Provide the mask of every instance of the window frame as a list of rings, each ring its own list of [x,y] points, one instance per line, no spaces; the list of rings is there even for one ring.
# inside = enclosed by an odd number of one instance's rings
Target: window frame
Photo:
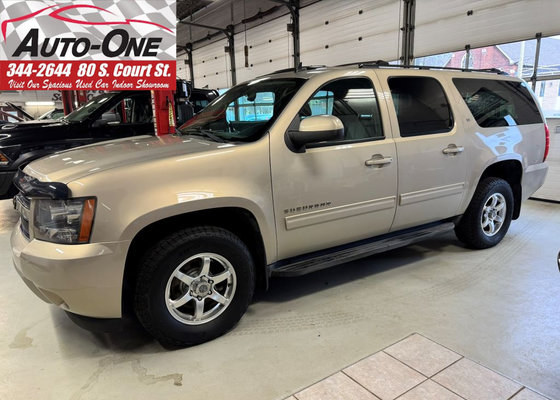
[[[449,95],[446,91],[441,81],[437,78],[432,76],[420,75],[414,75],[404,74],[402,75],[392,75],[388,76],[386,81],[388,89],[391,94],[390,99],[392,106],[393,111],[394,111],[400,138],[407,138],[420,137],[432,135],[439,135],[451,133],[455,130],[456,122],[455,112],[453,108],[452,104],[449,99]],[[395,78],[417,78],[430,79],[435,81],[440,87],[443,93],[447,103],[450,111],[450,125],[448,130],[434,131],[416,134],[406,135],[402,135],[400,127],[398,115],[396,106],[393,97],[389,81]]]
[[[479,122],[476,117],[471,110],[465,99],[464,99],[460,89],[456,85],[455,79],[466,80],[485,80],[495,82],[500,81],[511,82],[513,83],[520,82],[513,79],[497,79],[474,77],[470,77],[454,76],[451,80],[454,88],[456,91],[462,103],[466,108],[466,109],[472,117],[477,126],[481,129],[492,129],[498,127],[489,127],[481,126]],[[509,126],[521,127],[519,126],[531,125],[539,123],[545,123],[545,117],[541,113],[539,106],[539,101],[535,93],[533,96],[527,82],[524,82],[529,95],[533,102],[535,106],[537,112],[541,120],[540,122],[537,122],[525,124],[520,124],[511,125]]]
[[[305,149],[321,148],[323,147],[336,146],[361,143],[375,141],[385,140],[387,137],[385,133],[382,114],[379,102],[378,92],[373,80],[367,75],[362,76],[340,77],[329,80],[323,83],[313,92],[311,96],[306,99],[302,106],[298,110],[293,120],[291,125],[297,120],[296,130],[299,126],[299,111],[314,98],[317,93],[323,90],[324,87],[334,82],[346,80],[350,80],[367,79],[371,84],[375,98],[381,131],[381,136],[368,137],[364,138],[347,140],[346,139],[307,144]],[[334,96],[333,101],[334,103]]]

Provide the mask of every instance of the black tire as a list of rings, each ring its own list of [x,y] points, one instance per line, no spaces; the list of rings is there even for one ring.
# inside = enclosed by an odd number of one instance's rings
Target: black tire
[[[499,243],[506,234],[511,222],[512,218],[514,202],[512,190],[508,182],[500,178],[490,177],[480,182],[466,211],[455,228],[455,232],[458,238],[470,248],[479,249],[483,249],[492,247]],[[493,199],[497,199],[499,208],[501,200],[505,201],[505,209],[502,213],[501,217],[503,221],[498,227],[499,222],[491,218],[502,211],[496,211],[496,207],[491,207]],[[482,226],[491,219],[486,227]],[[494,210],[493,215],[489,209]]]
[[[236,236],[225,229],[205,226],[185,229],[174,233],[158,242],[143,258],[135,286],[134,305],[135,313],[145,329],[163,345],[175,347],[199,344],[213,339],[223,334],[235,326],[247,309],[254,293],[254,267],[252,258],[245,244]],[[203,314],[208,313],[207,319],[196,320],[197,306],[202,303]],[[168,305],[186,298],[192,299],[180,307]],[[222,300],[231,299],[225,306],[212,298],[220,294]],[[208,258],[209,272],[203,274],[203,266]],[[221,271],[230,270],[229,278],[222,278],[228,274]],[[215,277],[222,280],[218,283],[211,281]],[[210,313],[215,308],[214,314]]]

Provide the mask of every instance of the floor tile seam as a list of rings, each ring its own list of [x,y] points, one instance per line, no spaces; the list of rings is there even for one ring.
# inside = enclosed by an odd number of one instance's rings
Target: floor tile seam
[[[381,400],[381,398],[374,393],[351,376],[342,370],[340,372],[357,384],[369,393],[373,395],[376,399],[380,399]],[[378,353],[373,353],[376,354]]]
[[[420,374],[427,379],[430,379],[428,378],[430,377],[411,366],[388,353],[384,350],[381,351],[381,352],[400,363],[416,372]]]
[[[404,361],[399,359],[383,350],[380,352],[382,352],[399,362],[410,368],[416,372],[420,373],[420,374],[428,379],[430,379],[444,370],[453,365],[465,357],[459,353],[453,352],[459,356],[459,358],[431,375],[427,375],[412,366],[408,364]]]
[[[523,387],[517,392],[509,398],[506,400],[514,399],[514,397],[518,395],[521,391],[525,389],[535,393],[540,396],[547,400],[552,400],[552,399],[540,392],[525,385],[523,385]]]
[[[456,354],[462,358],[465,357],[463,354],[459,353],[456,351],[428,337],[424,334],[420,332],[415,332],[415,334],[417,334],[430,341],[438,345],[455,354]]]
[[[299,389],[290,395],[296,397],[294,393],[299,393],[317,384],[326,380],[340,372],[341,372],[346,376],[363,387],[363,386],[354,380],[354,379],[344,372],[344,370],[349,368],[380,352],[384,352],[384,350],[412,336],[418,332],[413,332],[395,342],[392,343],[373,353],[367,355],[358,360],[339,369],[323,378],[308,385]],[[364,389],[371,393],[367,388]]]
[[[525,387],[524,385],[522,388],[521,388],[511,396],[506,399],[506,400],[510,400],[512,399],[520,393]]]
[[[526,386],[522,383],[510,377],[509,377],[502,373],[482,364],[482,363],[476,361],[466,357],[463,357],[466,359],[472,362],[481,367],[491,371],[508,380],[514,383],[523,387],[525,387]]]
[[[439,371],[435,373],[431,376],[429,378],[431,379],[435,377],[437,375],[456,364],[460,361],[464,359],[470,360],[470,359],[464,356],[459,354],[461,357],[455,361]]]
[[[394,399],[395,400],[401,399],[405,394],[411,391],[415,388],[423,384],[428,381],[432,382],[437,385],[459,397],[461,399],[465,400],[469,400],[450,389],[435,381],[430,378],[428,378],[417,385],[416,385]]]

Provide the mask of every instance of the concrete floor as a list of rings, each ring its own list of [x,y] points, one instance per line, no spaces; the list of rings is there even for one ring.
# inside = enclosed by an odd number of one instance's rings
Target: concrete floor
[[[194,399],[282,399],[411,334],[417,332],[552,399],[560,399],[560,274],[556,265],[556,255],[560,249],[560,205],[529,201],[524,206],[521,219],[513,223],[504,241],[494,249],[476,252],[465,249],[450,235],[299,278],[273,280],[271,290],[258,296],[238,326],[230,333],[212,342],[191,348],[167,351],[140,331],[132,328],[118,334],[93,334],[74,325],[63,312],[38,300],[19,279],[11,264],[9,234],[15,220],[9,201],[1,201],[0,209],[0,399],[7,399]]]

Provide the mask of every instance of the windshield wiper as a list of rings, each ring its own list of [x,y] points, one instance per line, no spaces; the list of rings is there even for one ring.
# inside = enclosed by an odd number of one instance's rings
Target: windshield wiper
[[[200,136],[208,138],[216,142],[223,143],[227,142],[222,138],[214,134],[211,130],[199,128],[190,128],[192,129],[187,129],[182,132],[185,132],[190,135]]]

